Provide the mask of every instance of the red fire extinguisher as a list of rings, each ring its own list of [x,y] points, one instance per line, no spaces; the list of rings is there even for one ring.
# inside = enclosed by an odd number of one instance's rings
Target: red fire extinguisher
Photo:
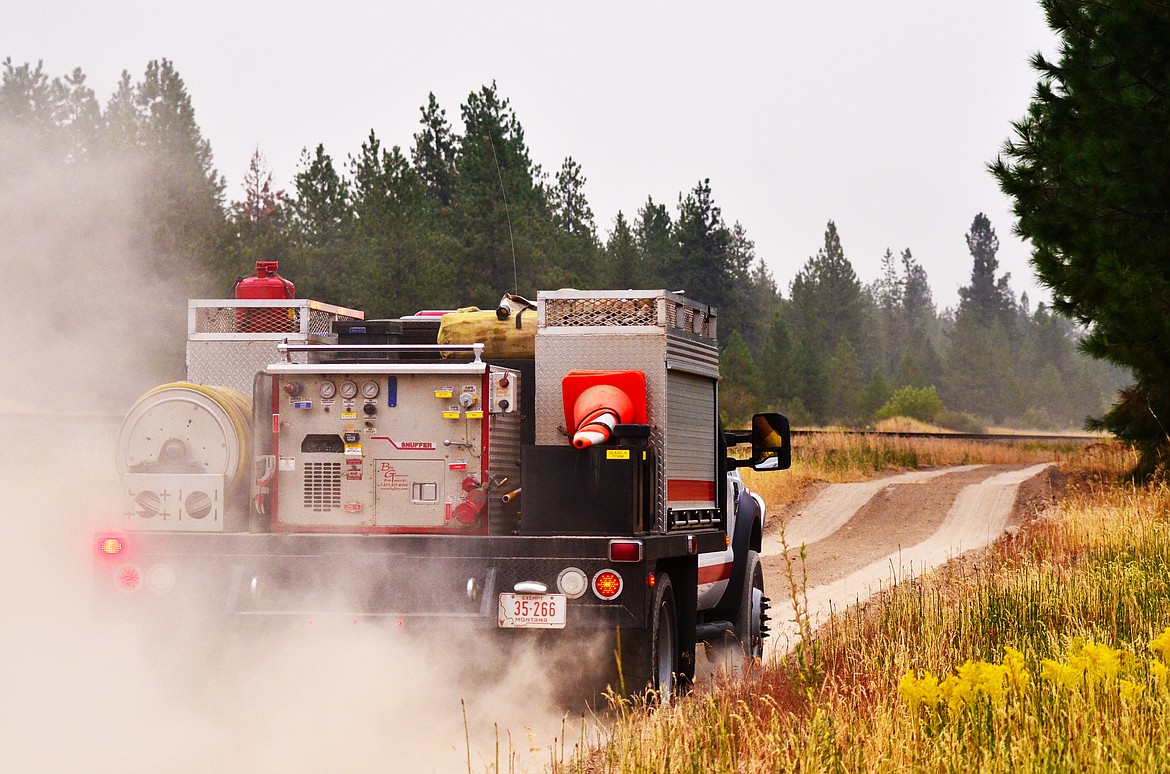
[[[255,265],[256,275],[244,277],[236,281],[234,291],[236,299],[291,299],[295,297],[295,289],[292,282],[278,275],[279,261],[257,261]],[[240,332],[297,332],[297,309],[290,307],[246,307],[237,309],[237,325]]]

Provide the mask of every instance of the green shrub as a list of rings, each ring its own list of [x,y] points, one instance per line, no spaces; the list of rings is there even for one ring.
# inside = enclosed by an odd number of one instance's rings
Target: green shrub
[[[897,416],[907,417],[926,422],[932,422],[939,413],[943,411],[944,407],[942,402],[933,386],[922,388],[917,388],[908,386],[897,389],[887,402],[879,410],[876,415],[877,421]]]

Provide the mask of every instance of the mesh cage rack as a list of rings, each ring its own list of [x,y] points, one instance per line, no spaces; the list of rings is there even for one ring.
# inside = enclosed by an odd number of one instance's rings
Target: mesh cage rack
[[[213,299],[188,301],[187,378],[190,382],[227,386],[252,395],[253,377],[268,365],[283,359],[276,347],[282,342],[327,343],[330,339],[332,322],[364,319],[364,312],[306,299]],[[304,355],[297,355],[298,362],[304,362]]]
[[[191,300],[188,305],[188,340],[219,340],[271,338],[278,340],[290,337],[329,336],[333,321],[364,319],[364,312],[310,300],[257,300],[230,299],[226,300]]]
[[[717,338],[716,325],[717,315],[715,309],[686,298],[680,294],[662,290],[638,291],[589,291],[562,290],[540,293],[540,328],[657,328],[713,341]]]

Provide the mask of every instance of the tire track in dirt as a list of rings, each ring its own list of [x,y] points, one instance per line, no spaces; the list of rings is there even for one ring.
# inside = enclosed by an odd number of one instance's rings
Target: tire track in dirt
[[[824,525],[800,524],[799,519],[810,522],[827,507],[837,507],[843,500],[832,485],[795,516],[785,532],[792,556],[800,549],[793,536],[823,535],[811,544],[805,539],[808,613],[813,628],[822,624],[833,610],[842,610],[901,580],[920,575],[964,552],[985,546],[1000,536],[1009,524],[1021,485],[1044,472],[1050,465],[1046,463],[1032,466],[971,466],[933,471],[929,478],[895,476],[876,482],[870,497],[827,534]],[[764,540],[765,585],[773,600],[773,635],[767,642],[765,657],[788,650],[798,639],[798,628],[791,620],[794,616],[778,531],[770,533]],[[829,516],[830,523],[842,521],[839,513]],[[900,485],[927,482],[926,487]]]

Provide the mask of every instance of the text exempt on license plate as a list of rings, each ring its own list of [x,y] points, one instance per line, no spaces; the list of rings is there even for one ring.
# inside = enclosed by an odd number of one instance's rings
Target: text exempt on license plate
[[[565,594],[531,594],[501,593],[499,598],[498,627],[503,628],[564,628],[566,624],[567,600]]]

